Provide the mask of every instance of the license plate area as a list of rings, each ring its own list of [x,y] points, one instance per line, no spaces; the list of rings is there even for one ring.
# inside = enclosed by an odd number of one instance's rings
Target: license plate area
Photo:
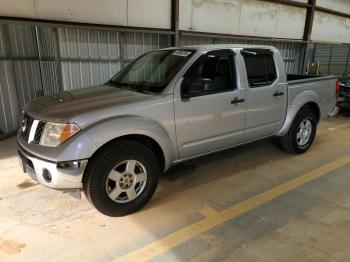
[[[24,173],[28,173],[28,170],[26,169],[30,169],[34,170],[34,166],[31,160],[24,156],[21,152],[22,151],[18,151],[18,157],[20,165],[21,168]]]

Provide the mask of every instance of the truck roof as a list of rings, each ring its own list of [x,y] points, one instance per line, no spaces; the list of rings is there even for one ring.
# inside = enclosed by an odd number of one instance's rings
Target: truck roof
[[[216,49],[222,49],[229,48],[227,49],[236,48],[262,48],[266,49],[277,50],[274,46],[265,45],[261,45],[241,44],[209,44],[207,45],[192,45],[176,47],[164,48],[165,50],[168,49],[193,49],[197,51],[204,51]]]

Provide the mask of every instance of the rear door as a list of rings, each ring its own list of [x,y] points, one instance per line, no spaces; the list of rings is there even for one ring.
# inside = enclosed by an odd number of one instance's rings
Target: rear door
[[[279,61],[277,52],[276,54],[268,49],[243,49],[241,53],[243,61],[243,65],[245,65],[246,85],[247,92],[246,95],[247,101],[246,124],[245,141],[253,140],[273,135],[282,127],[287,108],[287,83],[285,78],[285,74],[280,75],[277,69],[277,66],[284,68],[283,61]]]

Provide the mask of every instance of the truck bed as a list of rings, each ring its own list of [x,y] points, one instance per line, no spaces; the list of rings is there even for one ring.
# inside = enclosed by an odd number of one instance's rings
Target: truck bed
[[[297,84],[301,83],[318,81],[332,79],[336,79],[336,77],[334,76],[322,76],[312,75],[308,75],[302,74],[304,75],[294,74],[287,74],[287,78],[288,84]]]
[[[298,102],[300,94],[307,92],[308,94],[313,96],[315,101],[319,104],[320,110],[320,119],[327,117],[333,109],[335,104],[336,84],[336,76],[325,76],[305,75],[287,74],[288,88],[288,94],[289,92],[288,101],[288,105],[290,106]]]

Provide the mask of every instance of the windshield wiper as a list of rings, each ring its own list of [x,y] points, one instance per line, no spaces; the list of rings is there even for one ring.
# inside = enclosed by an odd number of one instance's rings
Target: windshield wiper
[[[149,94],[154,93],[150,91],[145,88],[146,87],[145,85],[146,81],[140,81],[129,85],[130,87],[131,88],[136,91],[139,92],[147,94]]]
[[[114,86],[118,88],[123,88],[146,94],[155,94],[159,93],[155,91],[151,91],[152,86],[144,85],[148,82],[146,81],[142,81],[130,83],[126,82],[122,82],[114,81],[112,79],[108,81],[104,84],[107,85]]]
[[[114,81],[111,79],[107,81],[104,85],[116,86],[117,87],[121,85],[122,84],[116,81]]]
[[[124,88],[138,92],[146,94],[152,94],[155,93],[144,89],[144,85],[146,82],[147,81],[143,81],[132,83],[124,83],[111,80],[109,80],[109,81],[105,83],[105,85],[109,85],[114,86],[118,88]]]
[[[125,87],[131,89],[133,88],[131,84],[127,83],[117,82],[119,81],[113,81],[112,79],[105,83],[107,85],[116,86],[114,87],[120,88]]]

